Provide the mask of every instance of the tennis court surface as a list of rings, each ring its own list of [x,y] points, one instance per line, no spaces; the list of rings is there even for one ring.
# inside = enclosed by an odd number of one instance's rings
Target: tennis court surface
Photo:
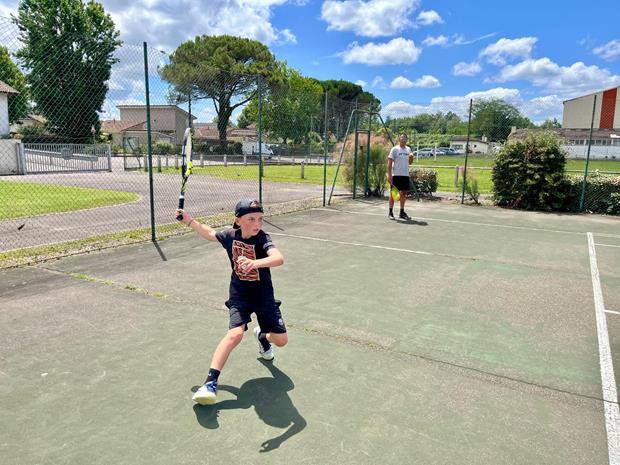
[[[619,420],[616,387],[620,357],[620,263],[620,221],[615,218],[534,213],[436,203],[408,203],[414,222],[388,221],[385,202],[353,202],[270,218],[265,226],[287,262],[271,272],[290,335],[289,346],[276,351],[274,363],[259,362],[256,344],[250,333],[232,354],[220,378],[218,404],[202,407],[192,404],[191,394],[205,379],[212,352],[227,329],[226,301],[230,269],[223,248],[192,235],[98,252],[0,272],[0,461],[4,464],[535,464],[606,464],[620,461]]]

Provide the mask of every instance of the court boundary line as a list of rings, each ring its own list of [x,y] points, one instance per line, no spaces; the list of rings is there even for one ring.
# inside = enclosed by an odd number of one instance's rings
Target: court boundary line
[[[431,252],[419,250],[398,248],[393,247],[370,244],[342,241],[334,239],[316,237],[276,232],[269,232],[270,236],[275,236],[326,243],[355,247],[383,250],[394,251],[419,255],[441,257],[456,260],[497,264],[512,266],[537,270],[545,270],[567,274],[583,276],[586,271],[574,271],[557,268],[541,266],[537,266],[527,263],[514,262],[503,260],[491,259],[486,257],[476,256],[467,256],[437,252]]]
[[[596,246],[609,247],[616,248],[620,248],[620,245],[605,244],[601,243],[595,243]]]
[[[615,465],[620,465],[620,409],[618,405],[617,389],[615,379],[606,320],[603,296],[596,256],[596,251],[593,234],[588,231],[587,236],[593,292],[595,311],[598,342],[600,370],[601,370],[602,395],[605,417],[605,423],[607,435],[609,463]]]
[[[514,229],[536,231],[556,233],[577,235],[582,236],[583,232],[576,231],[558,230],[542,228],[538,228],[523,226],[517,226],[488,223],[474,222],[459,220],[451,220],[427,217],[411,216],[412,219],[450,223],[472,225],[510,229]],[[323,207],[313,209],[320,211],[326,211],[334,213],[344,213],[358,215],[377,216],[386,217],[388,216],[379,213],[365,212],[359,212],[347,210],[332,209]],[[620,235],[609,234],[605,233],[596,233],[598,236],[616,238],[620,238]]]

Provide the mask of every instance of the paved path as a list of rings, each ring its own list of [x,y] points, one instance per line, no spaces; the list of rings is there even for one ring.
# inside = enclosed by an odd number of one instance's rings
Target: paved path
[[[0,251],[4,251],[77,239],[139,228],[150,227],[149,179],[147,172],[114,172],[52,174],[48,175],[32,175],[2,178],[7,181],[48,183],[137,193],[141,198],[134,202],[85,210],[57,213],[0,221]],[[204,175],[193,175],[189,181],[186,208],[193,216],[203,216],[232,211],[236,202],[242,197],[258,197],[258,180],[241,180],[219,179]],[[154,177],[154,197],[155,223],[159,225],[174,222],[173,216],[178,200],[180,181],[178,174],[156,173]],[[266,205],[323,196],[321,185],[263,182],[263,203]]]

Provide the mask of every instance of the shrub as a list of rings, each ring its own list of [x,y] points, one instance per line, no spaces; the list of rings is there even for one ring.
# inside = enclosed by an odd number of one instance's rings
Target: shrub
[[[158,140],[153,147],[153,153],[159,155],[163,155],[170,154],[174,153],[175,149],[175,146],[171,143],[167,141],[162,140]]]
[[[437,177],[437,171],[428,169],[415,169],[410,171],[410,178],[413,186],[421,196],[432,197],[433,192],[437,191],[438,184]],[[409,195],[415,195],[415,192],[411,191]]]
[[[602,175],[596,171],[587,179],[583,210],[595,213],[618,215],[620,214],[620,177],[614,176]],[[583,176],[571,175],[566,177],[564,184],[564,188],[566,195],[564,210],[576,212],[580,211],[580,204],[583,185]]]
[[[387,158],[388,148],[379,144],[375,144],[370,146],[370,151],[368,176],[369,195],[383,197],[387,184]],[[362,149],[358,147],[358,152],[356,170],[356,183],[358,188],[363,188],[364,184],[366,168],[366,148]],[[345,159],[344,164],[343,177],[348,185],[352,190],[353,182],[353,154],[349,153]]]
[[[467,175],[465,181],[465,192],[468,196],[474,203],[479,204],[479,198],[480,194],[479,189],[479,183],[477,179],[474,174],[474,171],[467,169]],[[463,190],[463,180],[461,179],[458,183],[458,187],[461,193]]]
[[[554,134],[548,133],[531,134],[526,140],[512,141],[503,146],[497,155],[492,174],[494,197],[495,202],[499,205],[530,210],[541,210],[545,211],[560,210],[565,206],[566,197],[564,170],[566,161],[565,152],[561,149],[559,140]]]

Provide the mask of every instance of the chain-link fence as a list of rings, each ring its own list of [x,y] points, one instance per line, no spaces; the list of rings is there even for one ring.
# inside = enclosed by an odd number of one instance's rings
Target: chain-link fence
[[[418,196],[440,191],[460,195],[462,201],[478,201],[481,196],[493,194],[492,171],[497,153],[511,140],[523,139],[538,129],[516,128],[514,119],[506,118],[500,101],[454,99],[430,104],[380,108],[379,103],[343,100],[317,85],[299,85],[292,74],[288,79],[272,80],[262,75],[235,74],[182,61],[181,57],[142,45],[122,44],[113,36],[101,36],[95,41],[81,41],[79,37],[41,37],[13,19],[0,18],[0,202],[0,253],[26,248],[73,241],[71,248],[78,249],[164,236],[182,230],[173,219],[180,187],[180,153],[185,128],[194,128],[194,172],[188,184],[186,208],[191,214],[217,225],[231,222],[233,205],[242,197],[260,198],[270,213],[330,202],[337,196],[386,195],[386,157],[401,133],[406,133],[413,155],[411,192]],[[573,211],[599,211],[618,191],[607,186],[618,181],[620,140],[585,128],[567,133],[555,128],[569,156],[565,173],[589,182],[572,181]],[[605,212],[614,213],[613,205],[607,205]]]

